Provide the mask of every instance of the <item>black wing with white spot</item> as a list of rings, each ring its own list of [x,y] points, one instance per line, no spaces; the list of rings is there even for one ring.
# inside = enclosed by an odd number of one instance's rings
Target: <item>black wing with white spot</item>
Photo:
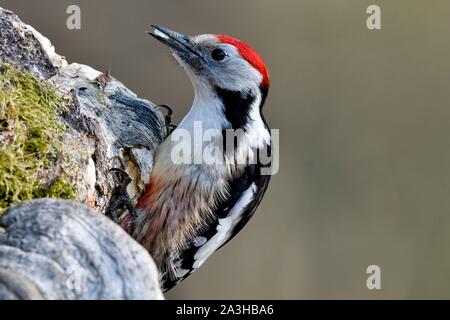
[[[234,180],[230,184],[230,189],[232,193],[228,198],[220,204],[215,212],[217,219],[204,230],[200,232],[191,244],[188,249],[184,250],[179,256],[173,258],[172,262],[175,267],[175,277],[171,278],[168,276],[163,277],[163,287],[165,291],[168,290],[186,278],[194,271],[202,265],[209,256],[233,238],[245,225],[253,215],[255,211],[262,199],[266,190],[271,176],[261,174],[262,165],[258,164],[253,164],[246,167],[242,175]]]

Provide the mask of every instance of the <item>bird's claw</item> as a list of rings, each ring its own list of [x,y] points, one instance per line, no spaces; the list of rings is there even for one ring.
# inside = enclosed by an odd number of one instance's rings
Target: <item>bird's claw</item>
[[[130,214],[134,217],[138,216],[137,215],[136,211],[135,211],[127,192],[126,187],[131,183],[132,179],[128,173],[124,170],[120,168],[111,168],[110,171],[119,173],[121,177],[119,181],[119,184],[114,190],[111,197],[110,203],[106,211],[108,216],[116,223],[119,224],[120,220],[117,214],[117,210],[120,209],[126,208]]]
[[[165,109],[167,113],[166,114],[164,117],[165,125],[165,126],[167,129],[167,136],[170,135],[171,132],[176,129],[177,126],[174,124],[172,124],[173,118],[173,110],[170,106],[162,104],[161,105],[157,105],[158,108]]]
[[[161,105],[157,105],[158,108],[161,108],[166,110],[167,112],[165,116],[164,115],[165,124],[168,125],[172,123],[173,117],[173,110],[170,106],[162,104]]]
[[[131,183],[132,179],[128,173],[123,169],[119,168],[112,168],[108,171],[118,172],[122,174],[122,178],[120,182],[120,185],[126,187]]]

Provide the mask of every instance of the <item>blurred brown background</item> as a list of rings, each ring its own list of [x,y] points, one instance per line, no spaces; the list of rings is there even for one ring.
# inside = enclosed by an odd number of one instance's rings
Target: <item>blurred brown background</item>
[[[0,0],[0,6],[16,11],[22,19],[50,38],[59,53],[74,61],[87,64],[102,71],[110,69],[112,74],[141,96],[153,101],[174,106],[180,119],[191,104],[193,92],[189,82],[163,46],[145,34],[150,23],[157,23],[187,34],[220,33],[233,35],[252,44],[265,59],[271,72],[272,85],[265,112],[272,127],[281,129],[281,171],[273,179],[267,195],[252,221],[237,238],[218,252],[197,272],[168,294],[169,298],[450,298],[450,2],[446,0],[423,1],[302,0],[280,1],[258,0],[232,1],[216,0],[174,1],[102,0],[93,1],[39,0]],[[369,4],[379,4],[382,11],[382,31],[369,31],[366,27],[366,9]],[[82,31],[71,31],[66,28],[66,9],[69,4],[79,4],[82,11]],[[382,274],[382,289],[371,291],[366,288],[366,267],[372,264],[380,265]]]

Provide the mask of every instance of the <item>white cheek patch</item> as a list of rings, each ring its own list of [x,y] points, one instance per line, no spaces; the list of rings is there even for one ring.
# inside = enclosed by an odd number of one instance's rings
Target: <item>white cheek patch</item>
[[[226,218],[220,219],[216,229],[216,234],[208,241],[201,246],[195,254],[194,259],[193,269],[199,268],[207,259],[212,254],[229,239],[235,226],[241,221],[243,211],[254,198],[257,188],[255,184],[253,184],[245,191],[244,191],[241,197],[228,214]]]
[[[243,92],[256,89],[258,85],[262,81],[263,77],[260,72],[253,67],[249,62],[243,59],[234,45],[226,44],[221,46],[226,50],[229,55],[228,60],[223,65],[212,68],[210,70],[214,80],[219,87],[232,91],[236,91]]]

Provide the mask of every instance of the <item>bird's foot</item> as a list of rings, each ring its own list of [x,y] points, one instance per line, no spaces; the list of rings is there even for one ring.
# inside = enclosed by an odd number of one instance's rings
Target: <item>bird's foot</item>
[[[122,169],[118,168],[113,168],[109,171],[118,173],[118,177],[119,184],[114,190],[111,197],[110,203],[106,211],[107,215],[115,222],[119,224],[120,220],[117,212],[119,211],[123,212],[125,208],[133,217],[138,216],[132,204],[126,189],[129,184],[131,183],[132,179],[126,171]]]
[[[119,168],[112,168],[108,171],[119,173],[119,177],[118,182],[119,180],[119,185],[118,187],[126,188],[131,182],[132,180],[131,176],[123,169]],[[122,165],[123,163],[120,159],[121,163]]]
[[[107,214],[115,223],[120,224],[121,220],[119,217],[118,212],[122,213],[125,209],[127,210],[130,215],[134,218],[138,217],[137,213],[134,208],[128,195],[124,193],[123,193],[116,195],[114,199],[110,201],[110,204],[107,210]]]
[[[169,136],[173,130],[175,130],[177,126],[174,124],[172,124],[173,118],[173,109],[169,106],[163,104],[161,105],[157,105],[158,108],[166,110],[166,114],[164,117],[165,125],[167,132],[166,136]]]

